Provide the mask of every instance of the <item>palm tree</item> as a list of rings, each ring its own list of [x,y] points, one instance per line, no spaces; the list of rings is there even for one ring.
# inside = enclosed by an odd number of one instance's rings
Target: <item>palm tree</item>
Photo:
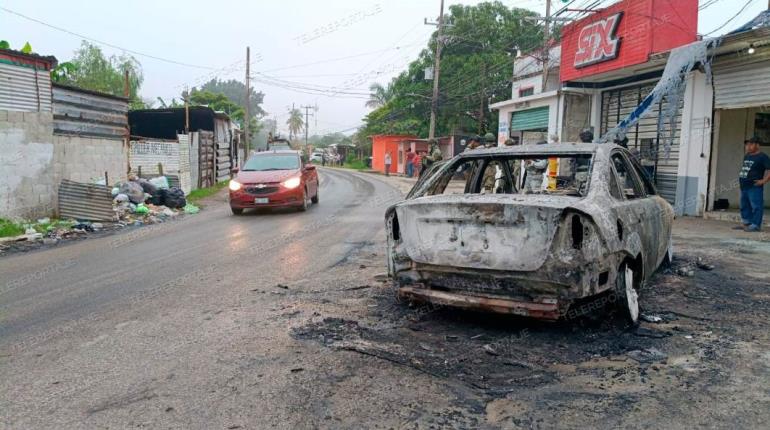
[[[304,125],[304,121],[300,110],[295,108],[289,110],[289,117],[286,123],[289,127],[290,141],[292,136],[292,135],[296,138],[299,132],[303,129]]]
[[[370,92],[369,101],[368,99],[364,106],[374,109],[378,108],[382,106],[387,102],[390,97],[390,92],[388,88],[384,87],[380,84],[375,82],[371,84],[369,88]]]

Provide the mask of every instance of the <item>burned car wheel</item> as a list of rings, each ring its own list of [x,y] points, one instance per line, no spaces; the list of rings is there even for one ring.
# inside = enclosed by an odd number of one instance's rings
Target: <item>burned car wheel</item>
[[[625,319],[633,325],[638,324],[639,318],[639,310],[638,295],[634,285],[634,270],[627,264],[625,263],[619,268],[616,280],[616,289],[618,296],[618,306]]]

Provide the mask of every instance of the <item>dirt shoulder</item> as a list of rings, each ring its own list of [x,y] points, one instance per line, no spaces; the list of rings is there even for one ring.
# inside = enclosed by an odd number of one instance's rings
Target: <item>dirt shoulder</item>
[[[398,303],[390,286],[381,276],[384,271],[384,243],[378,241],[361,249],[338,269],[362,273],[359,281],[341,281],[322,303],[297,296],[297,307],[314,309],[314,316],[291,327],[292,337],[305,346],[313,345],[364,372],[363,368],[378,368],[371,383],[388,391],[409,390],[403,401],[394,401],[383,414],[401,417],[394,424],[408,429],[435,426],[509,428],[651,428],[730,427],[763,428],[770,417],[770,398],[765,387],[770,386],[770,322],[770,276],[765,268],[770,254],[770,236],[732,231],[729,223],[691,218],[676,219],[674,229],[675,261],[672,268],[660,271],[641,292],[641,305],[648,320],[635,329],[627,326],[611,312],[578,316],[555,324]],[[406,178],[372,176],[407,190]],[[421,384],[405,387],[401,376],[408,374]],[[329,384],[322,372],[305,382]],[[392,380],[378,380],[392,372]],[[416,405],[407,399],[420,398]],[[348,424],[363,422],[342,420]]]

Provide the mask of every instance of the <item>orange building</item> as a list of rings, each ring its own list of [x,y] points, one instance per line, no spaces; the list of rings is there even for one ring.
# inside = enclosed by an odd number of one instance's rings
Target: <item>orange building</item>
[[[399,172],[399,156],[401,147],[403,142],[418,138],[413,135],[371,135],[372,143],[372,169],[385,174],[385,165],[384,160],[386,152],[390,152],[392,163],[389,172],[394,174]]]

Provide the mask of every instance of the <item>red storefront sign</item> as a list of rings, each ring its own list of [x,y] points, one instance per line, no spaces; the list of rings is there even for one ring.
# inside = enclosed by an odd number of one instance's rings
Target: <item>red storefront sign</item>
[[[697,40],[697,28],[698,0],[623,0],[583,19],[566,25],[562,31],[562,52],[560,70],[561,82],[578,79],[647,62],[651,54],[663,52]]]

